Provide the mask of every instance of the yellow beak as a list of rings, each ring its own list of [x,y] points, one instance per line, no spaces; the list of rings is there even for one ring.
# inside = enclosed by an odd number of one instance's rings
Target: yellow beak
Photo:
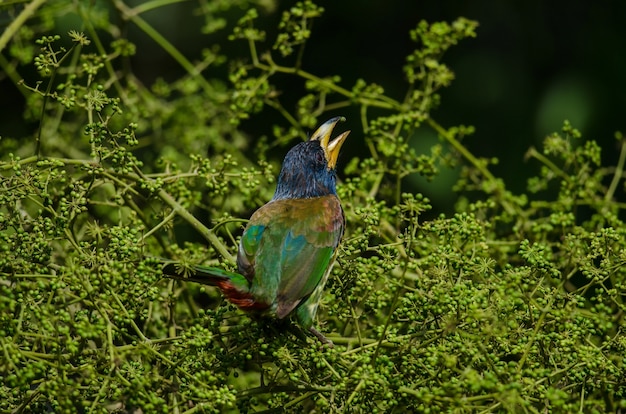
[[[310,139],[319,141],[323,149],[329,169],[334,169],[336,165],[337,159],[342,145],[351,131],[344,132],[338,136],[331,140],[331,133],[338,122],[347,120],[343,117],[336,117],[327,121],[318,128],[313,134]]]

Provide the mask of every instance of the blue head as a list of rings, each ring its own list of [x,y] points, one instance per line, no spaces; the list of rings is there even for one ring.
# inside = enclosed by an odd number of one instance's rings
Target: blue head
[[[341,146],[351,131],[347,131],[331,140],[330,136],[335,125],[346,118],[336,117],[328,121],[318,128],[309,140],[298,144],[289,151],[284,159],[273,200],[285,199],[318,197],[331,194],[336,194],[336,162]]]

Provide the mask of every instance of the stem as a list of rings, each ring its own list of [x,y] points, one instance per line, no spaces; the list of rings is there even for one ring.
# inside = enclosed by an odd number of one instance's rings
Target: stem
[[[235,259],[231,254],[223,243],[219,239],[212,230],[209,229],[190,213],[181,205],[168,193],[162,189],[156,194],[166,203],[180,216],[185,220],[197,231],[228,261],[234,263]]]
[[[132,9],[133,13],[138,15],[148,11],[160,8],[171,4],[182,3],[189,0],[153,0],[138,5]]]
[[[35,140],[35,155],[39,160],[41,153],[41,139],[43,128],[44,121],[45,117],[45,111],[48,100],[54,81],[56,73],[56,68],[51,75],[47,86],[46,91],[43,96],[43,101],[42,105],[38,131]]]
[[[539,152],[532,146],[527,152],[528,156],[532,157],[536,159],[546,166],[553,172],[558,176],[567,181],[571,178],[561,169],[548,158]]]
[[[374,352],[372,359],[373,363],[376,364],[376,360],[383,340],[384,340],[392,318],[404,286],[398,284],[396,290],[395,294],[390,306],[390,310],[386,320],[384,328],[382,333],[380,337],[380,341],[377,346]],[[402,269],[402,273],[401,280],[404,280],[405,275],[408,270],[408,265],[409,261],[405,259],[404,264]],[[410,246],[415,235],[414,232],[410,233],[410,237],[407,241],[407,246]]]
[[[154,233],[164,226],[170,221],[173,219],[177,212],[173,211],[159,223],[155,226],[152,228],[141,237],[140,242],[144,243],[144,240],[151,236]]]
[[[35,13],[38,8],[46,2],[46,0],[34,0],[26,5],[19,15],[8,25],[0,37],[0,53],[5,48],[9,41],[25,22],[29,18]]]
[[[79,7],[77,7],[78,13],[80,14],[81,20],[84,24],[100,55],[104,56],[108,55],[106,48],[103,45],[97,32],[93,26],[90,19],[84,11],[82,2],[78,2]],[[117,93],[123,101],[129,105],[131,104],[126,91],[126,88],[121,85],[119,81],[119,77],[112,65],[110,59],[104,59],[103,62]]]
[[[457,151],[479,171],[485,178],[487,180],[495,185],[498,182],[494,175],[490,172],[486,166],[482,163],[464,146],[451,134],[435,121],[432,118],[428,117],[426,122]],[[505,199],[501,199],[500,204],[507,213],[513,216],[517,215],[518,213],[513,205]],[[502,195],[503,191],[496,186],[496,191],[494,192],[498,195]]]
[[[250,53],[254,67],[258,67],[259,63],[259,61],[255,43],[253,39],[248,39],[248,42]]]
[[[158,192],[159,197],[164,201],[178,214],[182,217],[204,237],[209,241],[214,248],[227,260],[234,264],[235,260],[226,247],[215,234],[214,231],[209,229],[205,226],[182,206],[168,193],[161,188]],[[152,181],[144,175],[142,171],[135,164],[133,167],[136,173],[136,179],[148,181]]]
[[[626,139],[622,138],[622,142],[619,159],[615,171],[614,175],[606,194],[605,195],[605,201],[610,201],[613,197],[623,173],[625,160],[626,160]]]
[[[355,97],[351,91],[341,87],[332,82],[314,75],[298,68],[280,66],[273,62],[270,54],[263,55],[269,64],[259,63],[254,64],[255,68],[271,73],[275,72],[295,75],[305,79],[310,80],[332,91],[351,99],[355,99],[359,104],[387,109],[401,110],[402,106],[399,102],[385,96],[377,96],[370,99],[365,96]]]
[[[495,177],[491,173],[473,154],[446,130],[444,128],[431,118],[427,118],[427,123],[451,145],[456,150],[476,168],[484,177],[490,181],[495,181]]]
[[[12,64],[6,58],[3,54],[0,54],[0,67],[4,72],[11,80],[21,94],[25,99],[29,96],[26,92],[25,88],[17,87],[19,85],[22,83],[22,78],[19,74],[16,69],[17,65],[16,63]]]
[[[517,373],[520,373],[527,359],[532,347],[537,339],[538,334],[543,325],[544,320],[546,316],[551,310],[552,303],[554,302],[554,296],[551,296],[546,307],[545,306],[539,318],[535,323],[535,326],[533,332],[528,341],[526,345],[522,356],[519,361],[517,365]]]
[[[199,74],[197,68],[171,43],[159,32],[155,29],[143,19],[137,15],[136,11],[130,8],[121,0],[114,0],[113,2],[116,8],[122,13],[122,17],[132,22],[138,27],[162,48],[194,78],[200,83],[205,91],[210,94],[214,93],[213,88],[207,80]]]

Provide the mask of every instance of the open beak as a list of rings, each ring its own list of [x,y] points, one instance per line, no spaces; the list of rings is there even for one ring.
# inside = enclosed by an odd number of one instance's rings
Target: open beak
[[[334,169],[336,165],[337,159],[342,145],[351,131],[344,132],[331,140],[331,133],[338,122],[347,120],[343,117],[336,117],[327,121],[318,128],[313,134],[310,139],[319,141],[324,151],[328,166],[329,169]]]

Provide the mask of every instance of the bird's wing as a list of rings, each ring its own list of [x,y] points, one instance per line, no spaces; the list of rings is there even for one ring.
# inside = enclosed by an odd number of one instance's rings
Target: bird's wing
[[[260,299],[276,305],[276,316],[281,319],[288,314],[305,298],[311,294],[322,278],[330,264],[343,233],[344,217],[338,198],[334,195],[307,199],[289,199],[272,201],[259,209],[252,217],[241,239],[238,259],[239,269],[251,282],[251,292]]]

